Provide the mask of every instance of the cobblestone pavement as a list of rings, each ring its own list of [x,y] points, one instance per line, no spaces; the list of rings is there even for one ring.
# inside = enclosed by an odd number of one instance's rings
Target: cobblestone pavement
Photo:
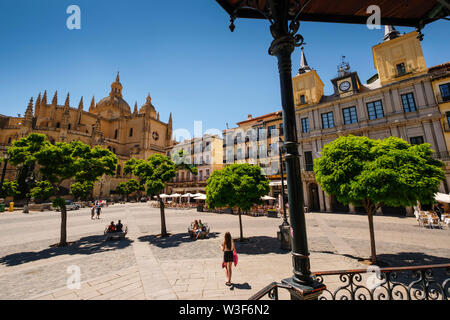
[[[268,284],[292,276],[291,254],[280,249],[276,235],[281,219],[243,216],[244,235],[250,241],[236,244],[240,262],[233,270],[233,287],[225,286],[225,271],[221,268],[222,254],[220,247],[225,232],[229,230],[235,238],[239,236],[239,224],[237,216],[225,214],[199,213],[194,210],[166,210],[166,221],[171,237],[159,239],[160,225],[159,209],[150,208],[148,204],[136,203],[124,205],[114,205],[104,209],[100,220],[91,220],[88,208],[69,212],[68,227],[68,240],[75,242],[67,248],[53,248],[49,246],[58,242],[60,217],[56,212],[38,212],[27,215],[20,213],[0,213],[0,299],[237,299],[246,299]],[[312,271],[336,270],[367,267],[358,262],[358,258],[367,258],[370,252],[367,217],[363,215],[308,213],[306,217]],[[450,229],[432,230],[420,228],[414,218],[375,216],[375,231],[378,257],[392,266],[404,266],[415,264],[450,263]],[[120,219],[129,227],[128,240],[105,242],[101,236],[105,227],[110,221]],[[187,226],[195,219],[200,219],[211,226],[211,235],[209,239],[193,241],[187,236]],[[74,265],[81,267],[81,289],[68,289],[66,285],[69,275],[67,268]],[[326,284],[331,288],[338,283],[332,281]]]

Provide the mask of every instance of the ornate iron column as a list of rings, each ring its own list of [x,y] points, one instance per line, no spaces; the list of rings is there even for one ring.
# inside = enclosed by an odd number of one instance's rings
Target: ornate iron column
[[[273,22],[270,28],[271,33],[274,39],[269,50],[269,54],[277,57],[280,80],[280,85],[283,113],[285,161],[288,195],[288,199],[290,214],[292,258],[293,266],[293,277],[283,280],[282,283],[292,286],[297,294],[291,294],[291,299],[316,299],[326,286],[313,280],[311,274],[304,208],[303,190],[301,178],[301,172],[298,148],[298,144],[292,81],[292,69],[291,56],[295,48],[303,44],[303,37],[296,34],[299,28],[299,21],[288,22],[289,0],[269,0],[269,6]]]

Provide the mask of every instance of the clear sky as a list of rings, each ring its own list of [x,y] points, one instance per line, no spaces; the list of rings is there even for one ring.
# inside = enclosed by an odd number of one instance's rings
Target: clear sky
[[[203,129],[234,127],[236,122],[246,119],[248,114],[256,116],[280,110],[280,94],[276,58],[269,56],[267,51],[271,41],[268,21],[237,20],[235,33],[228,30],[229,18],[223,9],[213,0],[173,0],[169,1],[141,0],[118,1],[107,0],[0,0],[0,113],[14,116],[24,113],[30,97],[47,90],[50,102],[56,89],[59,94],[59,105],[63,103],[69,91],[72,106],[76,108],[82,95],[86,111],[93,95],[99,100],[109,94],[110,85],[119,69],[125,99],[133,109],[136,100],[140,108],[149,92],[162,121],[168,121],[170,111],[173,113],[174,129],[185,128],[193,132],[194,120],[203,120]],[[371,48],[381,41],[384,29],[370,30],[365,26],[354,25],[304,22],[299,30],[306,40],[305,51],[309,65],[317,70],[325,85],[325,94],[332,94],[330,79],[337,75],[337,66],[343,54],[363,83],[375,73]],[[440,21],[426,27],[423,31],[425,35],[422,45],[428,67],[449,61],[450,43],[450,21]],[[66,28],[67,7],[74,4],[81,8],[81,30],[70,30]],[[293,54],[293,73],[297,72],[300,59],[300,49]],[[413,31],[413,28],[396,28],[403,33]]]

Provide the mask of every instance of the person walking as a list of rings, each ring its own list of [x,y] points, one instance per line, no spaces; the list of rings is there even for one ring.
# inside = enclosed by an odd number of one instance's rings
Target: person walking
[[[91,220],[93,220],[95,215],[95,204],[92,204],[91,213]]]
[[[225,234],[223,243],[221,247],[223,252],[224,252],[223,264],[225,265],[225,269],[227,280],[226,284],[227,286],[231,286],[232,269],[232,265],[234,260],[234,255],[235,247],[234,242],[231,236],[230,232],[226,232]]]
[[[101,205],[99,204],[97,204],[96,211],[97,215],[97,219],[100,219],[101,207]]]

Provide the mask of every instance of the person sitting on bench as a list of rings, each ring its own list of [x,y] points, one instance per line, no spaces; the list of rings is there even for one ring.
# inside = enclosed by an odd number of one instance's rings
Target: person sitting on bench
[[[111,220],[111,223],[108,227],[107,231],[108,233],[112,233],[116,231],[116,227],[113,220],[112,222]]]
[[[121,220],[118,220],[118,222],[115,227],[116,227],[116,232],[120,232],[124,231],[121,229],[123,229],[123,225],[121,224]]]

